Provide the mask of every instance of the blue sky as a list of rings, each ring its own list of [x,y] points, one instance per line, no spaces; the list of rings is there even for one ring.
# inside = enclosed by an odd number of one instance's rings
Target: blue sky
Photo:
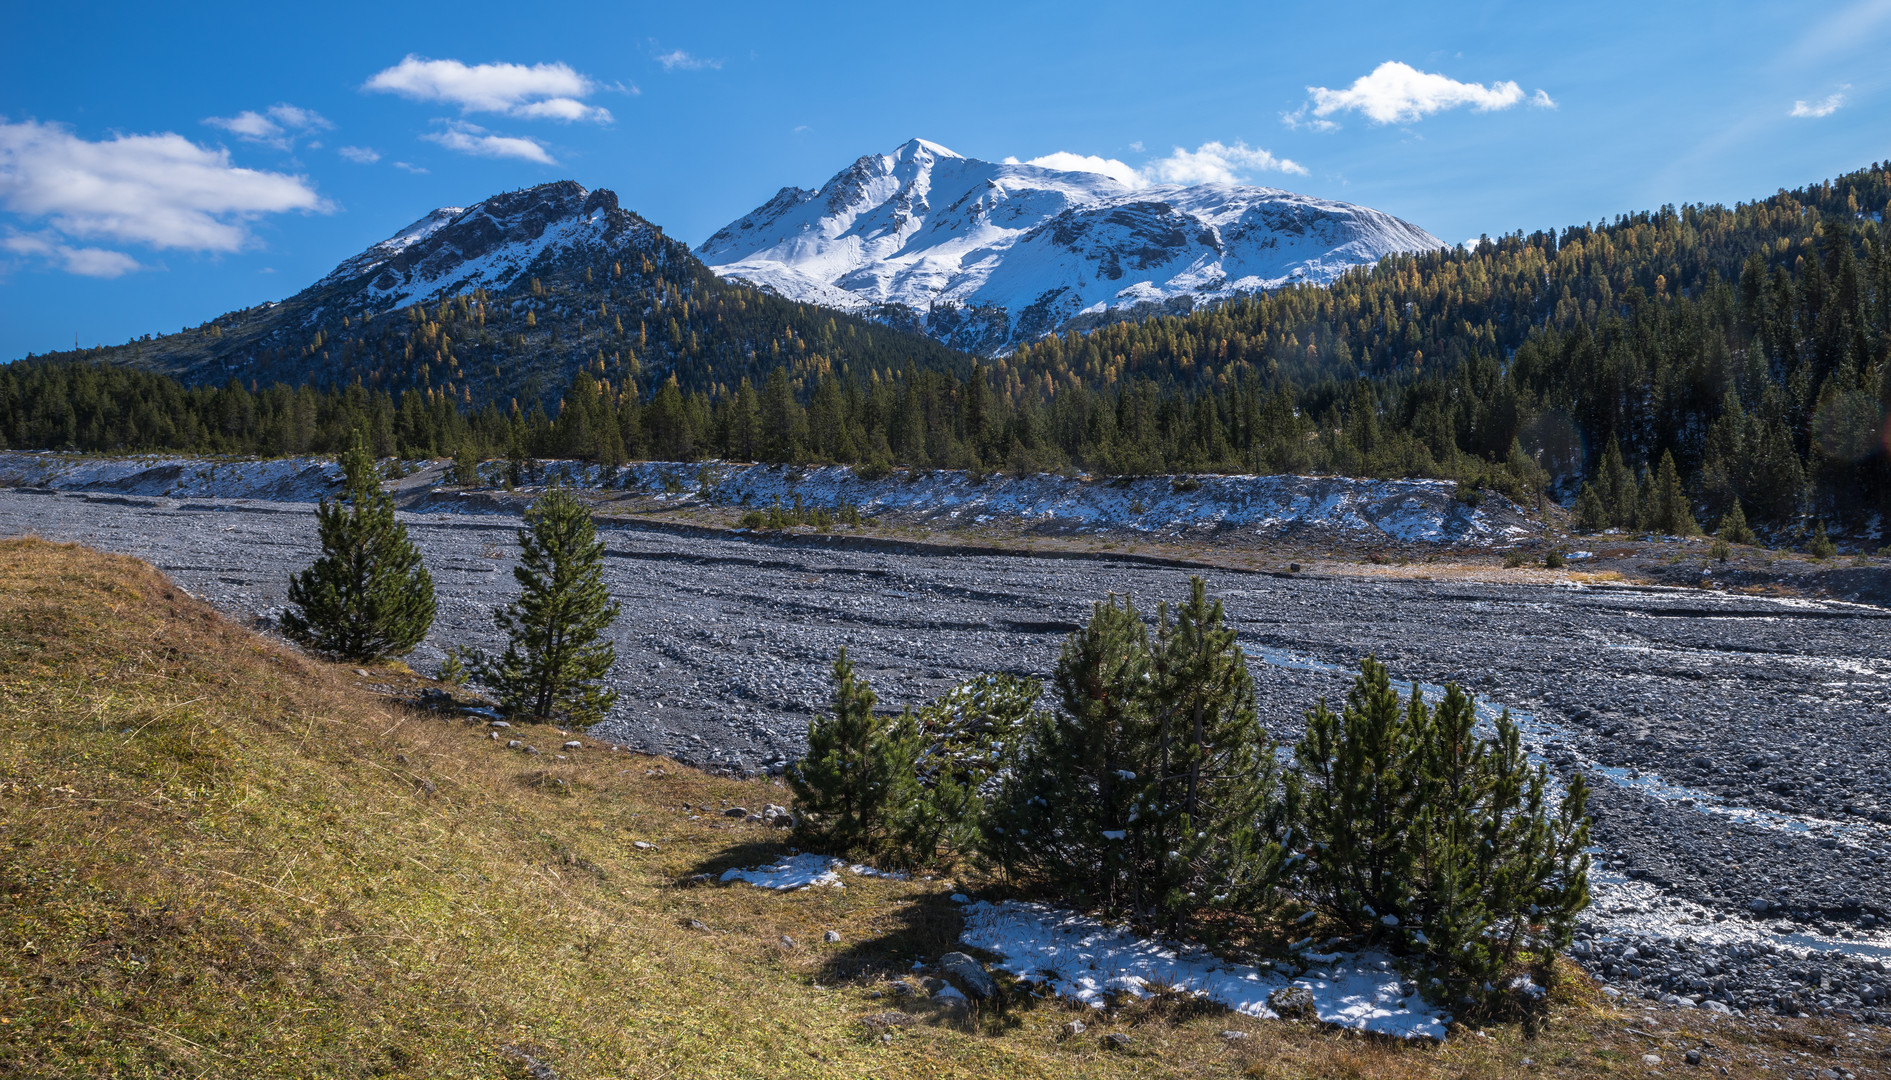
[[[69,3],[12,7],[0,46],[0,358],[168,331],[299,289],[345,258],[440,205],[466,205],[494,192],[566,177],[618,192],[623,203],[693,244],[790,183],[813,188],[857,157],[920,135],[975,158],[1097,157],[1104,168],[1171,180],[1230,177],[1378,207],[1450,239],[1572,224],[1668,203],[1748,200],[1890,157],[1891,0],[1828,4],[1734,3],[1688,5],[1647,1],[1581,4],[745,4],[178,5]]]

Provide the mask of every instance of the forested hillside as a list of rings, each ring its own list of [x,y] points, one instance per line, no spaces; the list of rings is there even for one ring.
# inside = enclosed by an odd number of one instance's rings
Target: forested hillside
[[[188,390],[162,379],[97,366],[20,363],[0,372],[0,435],[10,447],[163,448],[269,453],[331,450],[363,430],[381,453],[442,454],[468,443],[481,452],[627,459],[704,457],[1027,470],[1072,467],[1113,474],[1177,471],[1338,472],[1363,475],[1452,477],[1526,497],[1542,490],[1573,505],[1585,480],[1595,481],[1585,520],[1593,526],[1678,527],[1676,513],[1647,511],[1661,461],[1670,456],[1694,517],[1710,528],[1737,498],[1755,523],[1790,529],[1815,516],[1861,530],[1891,499],[1882,424],[1891,394],[1891,268],[1881,228],[1891,166],[1877,165],[1829,182],[1733,208],[1688,205],[1565,230],[1501,237],[1470,250],[1390,259],[1324,287],[1293,288],[1200,311],[1042,340],[986,367],[955,368],[950,355],[915,354],[908,339],[841,317],[799,329],[800,307],[696,274],[688,285],[631,275],[665,317],[627,324],[606,305],[594,316],[548,298],[619,269],[587,267],[503,316],[480,294],[383,315],[345,339],[319,338],[348,380],[325,389],[249,386]],[[539,310],[562,310],[559,333],[600,335],[560,394],[481,399],[458,380],[486,342],[528,339]],[[752,357],[733,342],[767,341]]]
[[[580,368],[593,368],[618,381],[640,377],[652,386],[673,375],[684,389],[722,396],[745,377],[758,380],[778,364],[800,374],[899,368],[907,364],[963,373],[972,358],[925,337],[722,281],[660,228],[618,205],[615,194],[563,181],[491,197],[469,208],[445,208],[344,262],[321,280],[286,300],[229,313],[179,333],[31,359],[118,364],[173,376],[187,385],[221,385],[232,380],[253,390],[276,383],[340,388],[354,383],[395,396],[414,390],[471,407],[551,404]]]

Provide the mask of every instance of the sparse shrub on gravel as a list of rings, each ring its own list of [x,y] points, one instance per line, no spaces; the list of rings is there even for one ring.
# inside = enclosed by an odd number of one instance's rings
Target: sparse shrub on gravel
[[[844,652],[836,663],[834,709],[809,730],[810,754],[790,772],[802,842],[835,853],[877,852],[920,865],[980,834],[979,853],[1020,885],[1077,907],[1128,917],[1139,925],[1175,933],[1222,912],[1280,940],[1294,928],[1275,920],[1287,898],[1319,911],[1357,946],[1376,944],[1404,957],[1433,1001],[1496,1008],[1507,998],[1505,974],[1528,957],[1545,966],[1571,939],[1576,914],[1587,906],[1587,788],[1577,774],[1557,805],[1544,767],[1531,767],[1507,710],[1481,735],[1472,696],[1452,684],[1434,709],[1418,691],[1401,698],[1382,663],[1367,657],[1339,714],[1318,702],[1284,774],[1256,716],[1253,683],[1220,603],[1194,578],[1184,604],[1159,607],[1153,628],[1126,597],[1095,604],[1089,623],[1068,637],[1053,676],[1059,710],[1037,711],[1035,682],[991,675],[897,718],[874,717],[872,692],[854,676]]]
[[[373,458],[358,444],[340,461],[345,473],[340,498],[323,501],[317,512],[321,554],[311,566],[291,578],[282,626],[288,637],[317,652],[350,660],[369,661],[408,654],[426,636],[435,615],[434,583],[396,514],[392,498],[382,490]]]
[[[1577,773],[1558,809],[1549,805],[1547,772],[1529,766],[1507,709],[1497,718],[1490,738],[1477,734],[1474,700],[1452,684],[1434,710],[1417,689],[1401,701],[1383,665],[1368,657],[1337,715],[1323,701],[1307,714],[1306,734],[1295,749],[1298,822],[1306,844],[1296,891],[1361,940],[1385,942],[1413,957],[1426,979],[1425,991],[1435,1000],[1486,1003],[1502,992],[1493,985],[1525,952],[1537,952],[1544,963],[1570,940],[1576,914],[1588,904],[1586,787]]]

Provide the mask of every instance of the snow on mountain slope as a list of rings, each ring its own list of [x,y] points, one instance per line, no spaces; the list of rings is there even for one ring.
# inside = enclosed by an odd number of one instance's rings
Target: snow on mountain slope
[[[603,258],[605,253],[660,248],[661,231],[633,213],[621,209],[613,191],[591,191],[569,180],[494,196],[467,208],[442,208],[338,266],[314,288],[357,283],[363,301],[380,309],[419,299],[460,294],[478,288],[502,292],[538,264],[579,257]]]
[[[1003,351],[1083,317],[1158,307],[1187,309],[1195,303],[1299,282],[1322,283],[1393,252],[1443,248],[1446,244],[1422,229],[1376,210],[1267,188],[1223,184],[1133,187],[1105,175],[965,158],[936,143],[913,139],[890,154],[863,156],[816,191],[785,187],[767,203],[711,236],[696,252],[716,273],[773,290],[784,296],[914,325],[955,346],[985,352]]]
[[[355,278],[389,261],[414,244],[425,239],[466,211],[464,207],[441,207],[388,238],[373,245],[359,254],[344,261],[319,282],[318,286]]]

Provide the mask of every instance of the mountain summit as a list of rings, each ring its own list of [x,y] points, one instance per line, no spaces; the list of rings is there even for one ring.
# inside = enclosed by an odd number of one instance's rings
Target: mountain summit
[[[718,275],[751,283],[788,298],[853,311],[917,329],[970,352],[1000,353],[1049,332],[1163,310],[1188,310],[1197,303],[1297,283],[1322,283],[1393,252],[1431,250],[1447,245],[1415,225],[1368,208],[1267,188],[1225,184],[1134,186],[1103,174],[968,159],[936,143],[914,138],[889,154],[864,155],[816,191],[790,187],[707,239],[696,252]]]
[[[969,359],[919,335],[765,293],[718,277],[658,226],[621,206],[615,193],[564,180],[495,195],[467,207],[441,207],[339,264],[323,278],[285,300],[227,313],[194,329],[97,351],[95,355],[164,372],[189,383],[364,384],[371,389],[441,391],[465,403],[554,397],[580,366],[621,383],[635,380],[648,389],[673,374],[684,390],[737,386],[744,377],[759,382],[778,365],[884,370],[969,367]]]

